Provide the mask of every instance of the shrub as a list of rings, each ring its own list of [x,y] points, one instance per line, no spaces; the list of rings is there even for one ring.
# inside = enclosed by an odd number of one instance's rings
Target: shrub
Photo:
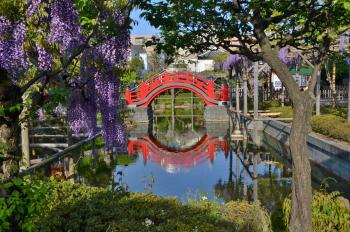
[[[312,221],[313,231],[322,232],[331,232],[335,231],[344,232],[350,231],[350,208],[340,196],[339,192],[334,192],[330,193],[316,192],[313,197],[312,208]],[[291,210],[291,199],[286,199],[283,205],[284,219],[285,224],[288,228],[290,214]]]
[[[48,192],[48,188],[42,181],[26,177],[22,179],[15,178],[9,182],[3,185],[4,191],[9,192],[9,195],[0,198],[0,231],[31,231],[35,230],[35,226],[34,222],[37,218],[38,213],[42,211],[45,206],[45,197]]]
[[[17,231],[179,231],[183,232],[190,231],[270,231],[270,222],[266,213],[258,204],[252,205],[246,202],[230,202],[226,206],[212,202],[203,201],[184,204],[173,198],[167,198],[156,196],[150,194],[114,192],[108,189],[92,187],[81,184],[73,184],[68,181],[61,182],[51,177],[49,181],[33,181],[27,176],[25,180],[15,179],[5,187],[13,192],[0,199],[0,231],[12,230]]]
[[[346,122],[344,118],[335,115],[329,114],[325,114],[327,115],[313,116],[311,120],[311,124],[313,131],[317,132],[330,137],[348,142],[350,142],[350,124]]]
[[[227,220],[232,221],[238,226],[235,228],[239,231],[252,231],[267,232],[271,231],[271,223],[270,218],[268,214],[265,210],[261,208],[259,204],[255,203],[256,204],[251,204],[245,201],[231,201],[225,205],[223,212],[224,216]]]

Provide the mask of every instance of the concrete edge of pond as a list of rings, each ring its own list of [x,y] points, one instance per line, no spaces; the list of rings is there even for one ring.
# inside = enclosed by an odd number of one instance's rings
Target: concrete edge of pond
[[[322,138],[314,133],[309,133],[307,140],[308,146],[310,153],[310,160],[324,168],[328,171],[341,178],[347,181],[350,181],[350,148],[336,142]],[[277,140],[285,146],[289,146],[289,137],[291,128],[288,124],[274,120],[267,120],[263,122],[263,132],[271,136]],[[277,144],[276,148],[280,149],[281,153],[285,153],[287,149],[282,149]]]

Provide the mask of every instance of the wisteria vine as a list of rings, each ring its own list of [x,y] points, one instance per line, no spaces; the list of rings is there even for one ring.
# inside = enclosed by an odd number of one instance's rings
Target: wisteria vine
[[[99,20],[103,23],[111,19],[119,29],[118,33],[108,37],[105,33],[97,33],[92,37],[93,43],[88,45],[78,58],[80,62],[80,73],[76,76],[69,79],[68,83],[70,88],[68,114],[68,119],[73,133],[84,133],[91,137],[97,133],[97,113],[101,112],[101,129],[105,142],[105,146],[108,151],[126,151],[126,129],[120,117],[120,82],[117,70],[126,62],[130,45],[130,37],[128,28],[122,26],[126,24],[127,16],[124,12],[106,10],[100,9]],[[27,12],[24,19],[13,22],[0,15],[0,66],[6,69],[14,81],[20,76],[19,71],[25,76],[29,66],[34,67],[39,71],[49,71],[54,68],[54,58],[67,59],[75,51],[83,45],[87,38],[79,21],[79,14],[75,7],[73,0],[28,0]],[[27,32],[25,21],[31,20],[39,29],[40,38],[35,42],[35,46],[29,50],[25,47]]]

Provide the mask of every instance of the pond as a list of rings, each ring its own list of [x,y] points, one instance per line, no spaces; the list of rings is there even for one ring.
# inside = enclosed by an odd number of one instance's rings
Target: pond
[[[173,109],[165,107],[154,107],[153,120],[150,124],[139,124],[129,130],[128,154],[121,154],[117,155],[105,154],[101,147],[88,145],[83,148],[72,158],[67,158],[51,166],[46,173],[52,175],[58,172],[66,170],[65,178],[77,183],[84,183],[89,185],[110,188],[116,191],[147,192],[163,196],[173,196],[183,201],[194,200],[213,200],[219,202],[242,199],[253,201],[259,200],[265,208],[277,216],[284,198],[288,197],[291,191],[291,179],[292,175],[290,163],[283,154],[278,153],[268,146],[268,141],[272,139],[261,134],[261,142],[257,144],[254,139],[254,133],[250,134],[248,141],[233,141],[230,136],[233,127],[228,124],[205,124],[203,116],[203,108],[199,104],[198,107],[181,107]],[[326,172],[313,164],[313,187],[318,190],[322,186],[328,186],[328,190],[340,190],[345,196],[349,197],[349,183],[342,181]]]

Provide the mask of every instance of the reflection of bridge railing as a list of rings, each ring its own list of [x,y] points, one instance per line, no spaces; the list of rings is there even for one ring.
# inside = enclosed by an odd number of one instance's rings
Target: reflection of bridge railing
[[[127,104],[131,105],[144,106],[148,106],[151,101],[158,95],[166,90],[174,88],[180,88],[189,90],[194,92],[198,95],[205,101],[207,105],[217,105],[217,102],[228,101],[228,86],[226,85],[221,86],[215,85],[213,81],[205,79],[192,73],[186,72],[175,72],[173,73],[165,72],[160,74],[159,74],[145,82],[142,82],[137,90],[126,90],[126,100]]]
[[[212,162],[215,157],[215,152],[219,150],[223,150],[226,156],[228,153],[228,145],[226,140],[220,140],[214,137],[208,136],[204,136],[198,143],[191,147],[180,151],[171,150],[166,147],[153,139],[147,136],[146,137],[140,138],[136,140],[129,140],[128,145],[128,151],[129,155],[142,152],[143,158],[145,162],[146,162],[150,156],[155,162],[159,164],[163,167],[167,167],[171,166],[179,168],[183,167],[185,168],[189,168],[193,167],[200,162],[209,158]]]

